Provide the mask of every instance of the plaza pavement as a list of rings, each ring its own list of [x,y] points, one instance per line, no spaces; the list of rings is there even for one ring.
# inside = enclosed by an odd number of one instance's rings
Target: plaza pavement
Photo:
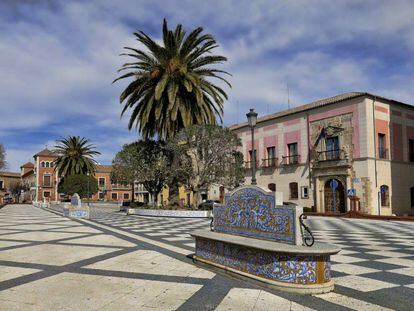
[[[0,210],[0,310],[215,310],[412,310],[414,303],[414,223],[330,218],[312,218],[307,221],[318,240],[337,244],[343,248],[340,254],[332,257],[332,268],[336,284],[334,292],[315,296],[291,294],[262,288],[257,285],[198,267],[186,256],[194,252],[194,243],[188,233],[195,229],[208,228],[208,220],[160,218],[128,216],[114,209],[93,209],[91,220],[72,221],[61,216],[59,210],[44,210],[27,205],[8,205]]]

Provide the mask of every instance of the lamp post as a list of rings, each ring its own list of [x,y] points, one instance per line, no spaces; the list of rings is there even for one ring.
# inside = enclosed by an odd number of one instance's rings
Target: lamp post
[[[90,180],[89,178],[90,174],[91,173],[87,172],[87,195],[88,201],[87,203],[88,207],[90,206],[89,197],[89,184]]]
[[[251,165],[252,171],[252,176],[251,183],[252,185],[256,185],[256,156],[255,152],[254,135],[254,129],[256,125],[257,120],[257,116],[258,114],[253,110],[255,109],[250,109],[249,113],[246,114],[249,126],[250,126],[251,130],[252,146],[252,150],[251,155],[252,153],[251,159],[252,167]]]

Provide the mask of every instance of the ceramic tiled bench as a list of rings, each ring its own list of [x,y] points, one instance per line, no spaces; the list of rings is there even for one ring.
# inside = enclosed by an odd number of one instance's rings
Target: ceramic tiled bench
[[[305,293],[320,293],[332,291],[334,285],[330,271],[330,255],[338,253],[340,249],[336,246],[323,243],[316,243],[310,247],[303,245],[303,240],[299,218],[302,213],[302,208],[297,206],[276,206],[275,192],[271,192],[256,186],[247,186],[236,189],[225,198],[225,205],[214,207],[213,218],[214,231],[204,230],[196,231],[192,233],[196,241],[196,252],[193,258],[197,262],[206,264],[230,272],[257,280],[284,290]]]

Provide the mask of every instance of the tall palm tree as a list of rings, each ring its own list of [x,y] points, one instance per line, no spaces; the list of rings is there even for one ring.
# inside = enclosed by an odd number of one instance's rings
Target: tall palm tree
[[[202,34],[204,28],[198,27],[186,36],[186,32],[182,29],[182,25],[177,25],[174,31],[167,28],[167,20],[164,19],[162,28],[163,38],[163,44],[158,44],[142,31],[134,34],[139,42],[145,46],[148,51],[127,47],[128,53],[122,54],[134,58],[135,62],[124,64],[119,71],[128,70],[128,73],[122,75],[113,81],[133,77],[133,80],[120,95],[120,102],[124,104],[121,116],[129,109],[133,110],[129,121],[128,128],[137,127],[144,140],[156,136],[162,139],[171,138],[182,129],[194,124],[217,124],[217,117],[222,119],[224,100],[228,98],[224,90],[210,81],[211,78],[218,79],[231,86],[222,76],[229,73],[225,71],[208,67],[213,64],[218,64],[227,60],[225,56],[214,55],[210,52],[218,46],[212,35],[208,34]]]
[[[58,172],[59,176],[68,176],[74,174],[82,174],[93,173],[95,172],[96,162],[93,157],[100,154],[100,152],[94,150],[95,148],[88,139],[77,136],[70,136],[66,138],[58,141],[53,152],[58,156],[55,162],[55,168]]]

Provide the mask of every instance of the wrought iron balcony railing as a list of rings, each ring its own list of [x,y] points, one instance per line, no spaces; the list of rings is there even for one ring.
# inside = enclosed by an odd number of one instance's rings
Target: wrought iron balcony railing
[[[299,164],[300,160],[300,155],[289,155],[287,156],[282,156],[283,161],[282,162],[283,165],[294,165]]]
[[[262,159],[262,167],[265,168],[270,168],[277,167],[278,163],[278,158],[274,157],[272,158],[266,158]]]
[[[335,150],[321,151],[317,153],[317,161],[329,161],[342,160],[346,159],[346,154],[344,150],[340,149],[337,149]]]

